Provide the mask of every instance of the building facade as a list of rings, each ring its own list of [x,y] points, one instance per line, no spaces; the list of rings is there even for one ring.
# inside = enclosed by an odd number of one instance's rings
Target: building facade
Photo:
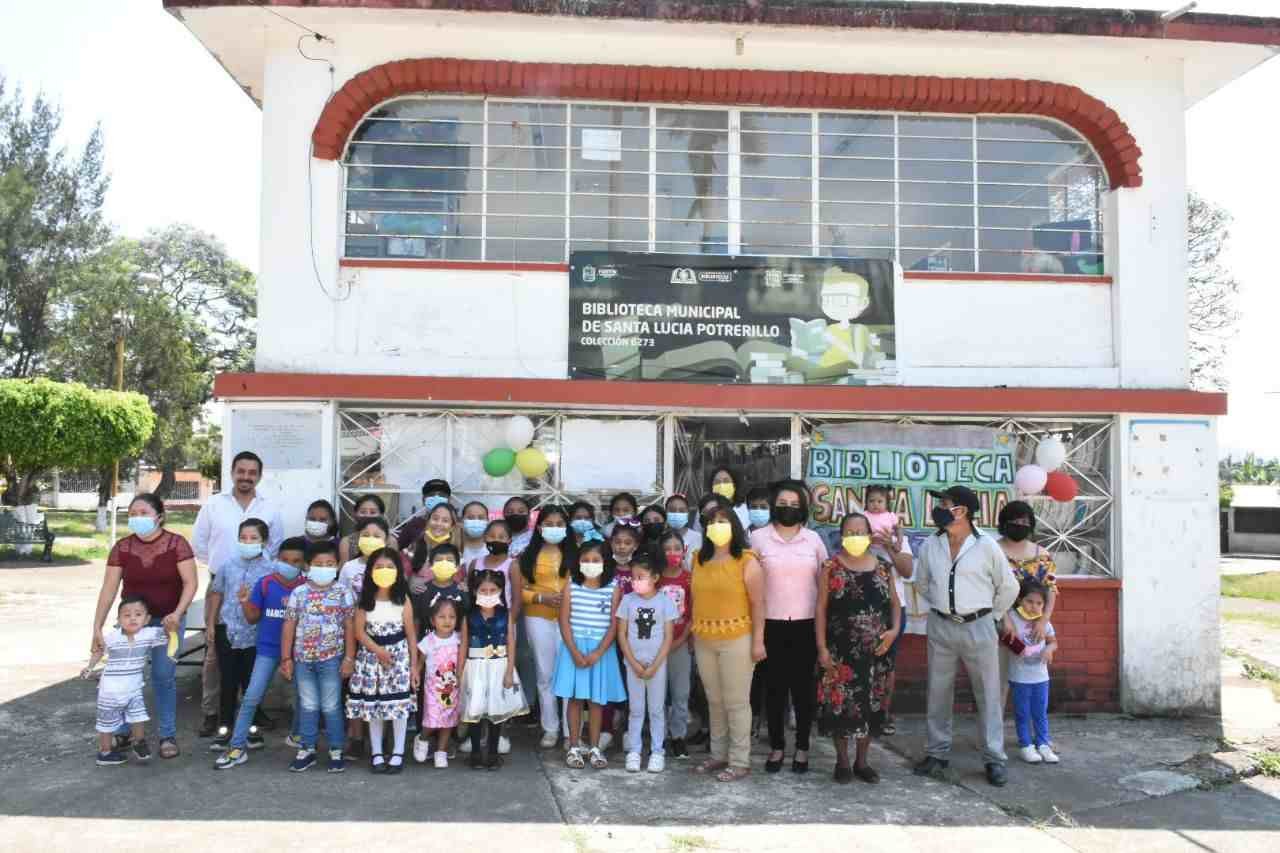
[[[348,511],[357,493],[381,492],[394,519],[413,513],[424,480],[439,475],[496,510],[514,492],[549,502],[631,489],[645,502],[675,492],[702,494],[712,465],[731,461],[753,483],[814,472],[813,450],[838,435],[900,434],[907,453],[941,435],[995,435],[1017,466],[1033,463],[1040,442],[1060,438],[1077,495],[1032,498],[1063,576],[1054,707],[1065,711],[1206,712],[1218,708],[1215,421],[1226,398],[1187,390],[1184,110],[1270,56],[1280,37],[1280,21],[1189,14],[1167,23],[1152,13],[1028,10],[949,3],[774,6],[768,3],[539,5],[413,0],[242,3],[164,0],[263,110],[262,248],[256,373],[218,376],[216,393],[226,403],[225,450],[268,449],[266,486],[281,495],[298,530],[310,499],[329,496]],[[702,284],[692,267],[763,255],[784,270],[856,259],[889,264],[890,322],[864,336],[823,302],[822,342],[805,367],[802,320],[775,359],[756,350],[717,382],[607,351],[588,365],[569,344],[582,339],[574,293],[598,282],[575,252],[607,252],[606,260],[680,258],[669,282]],[[515,416],[529,417],[545,474],[488,476],[483,466]],[[907,637],[899,688],[910,705],[923,671],[923,637]],[[597,303],[607,313],[627,300],[606,287]],[[985,515],[1014,493],[1002,480]]]

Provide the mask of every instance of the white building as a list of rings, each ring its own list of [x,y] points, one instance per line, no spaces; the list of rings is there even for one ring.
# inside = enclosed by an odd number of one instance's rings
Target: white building
[[[1280,554],[1280,485],[1264,485],[1236,484],[1231,487],[1232,491],[1231,505],[1228,511],[1228,551],[1235,554],[1260,554],[1273,555]]]
[[[1023,9],[946,3],[829,5],[588,3],[531,6],[458,0],[350,2],[163,0],[264,111],[258,372],[218,377],[229,453],[251,446],[268,456],[267,481],[290,502],[289,522],[300,529],[307,501],[377,490],[395,499],[391,514],[409,513],[427,476],[442,476],[495,509],[515,490],[550,500],[632,488],[645,500],[675,491],[702,493],[710,459],[734,459],[754,482],[807,471],[807,450],[825,424],[897,423],[994,426],[1015,439],[1018,462],[1029,462],[1039,438],[1063,436],[1080,496],[1061,505],[1041,498],[1044,537],[1064,573],[1054,707],[1166,713],[1218,708],[1215,418],[1225,412],[1225,396],[1188,391],[1185,282],[1185,109],[1270,57],[1280,41],[1280,21],[1190,14],[1164,24],[1155,12]],[[571,288],[589,284],[568,254],[579,249],[734,256],[892,259],[892,318],[866,346],[892,349],[888,371],[864,386],[642,381],[649,367],[590,368],[571,359]],[[485,477],[480,462],[514,412],[530,415],[551,471],[536,481]],[[750,354],[753,382],[815,380],[794,372],[784,342],[777,362]],[[920,645],[907,647],[900,683],[924,660]],[[864,358],[863,340],[838,321],[845,346]]]

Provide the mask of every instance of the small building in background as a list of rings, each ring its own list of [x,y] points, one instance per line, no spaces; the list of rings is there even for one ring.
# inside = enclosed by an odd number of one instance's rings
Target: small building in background
[[[1232,488],[1232,498],[1228,516],[1228,550],[1234,554],[1280,554],[1280,485],[1254,485],[1234,484]]]

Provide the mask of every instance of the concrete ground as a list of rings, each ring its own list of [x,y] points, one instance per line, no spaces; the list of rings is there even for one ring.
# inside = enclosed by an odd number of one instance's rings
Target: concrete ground
[[[898,735],[873,747],[872,762],[883,774],[880,786],[832,784],[830,744],[816,741],[810,775],[763,774],[764,745],[757,745],[752,778],[729,786],[693,775],[685,762],[671,762],[662,776],[626,774],[615,750],[608,771],[566,769],[559,750],[539,754],[534,729],[519,724],[508,765],[496,773],[472,771],[459,762],[444,772],[412,764],[400,777],[378,777],[357,765],[341,776],[286,773],[290,754],[278,733],[241,768],[214,772],[206,741],[197,741],[199,669],[180,669],[180,740],[185,753],[177,760],[99,769],[92,764],[95,684],[75,678],[85,659],[101,564],[24,568],[0,562],[0,840],[0,849],[54,851],[141,843],[192,850],[250,848],[346,849],[376,839],[446,836],[451,844],[542,851],[848,850],[922,851],[989,850],[1088,851],[1241,850],[1280,849],[1280,779],[1253,776],[1252,752],[1280,748],[1280,708],[1265,685],[1246,678],[1234,658],[1224,661],[1224,719],[1142,720],[1119,716],[1055,717],[1050,720],[1063,762],[1054,768],[1010,762],[1010,786],[998,790],[986,785],[974,746],[972,720],[959,719],[952,768],[942,780],[914,778],[908,769],[921,750],[923,720],[901,719]]]

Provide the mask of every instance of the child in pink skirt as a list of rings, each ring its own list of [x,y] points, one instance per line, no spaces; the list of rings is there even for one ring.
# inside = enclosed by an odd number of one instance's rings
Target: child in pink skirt
[[[424,670],[422,681],[425,696],[421,730],[414,744],[414,757],[420,763],[425,763],[432,754],[430,732],[435,731],[434,767],[448,768],[448,752],[450,733],[458,725],[460,712],[459,697],[458,660],[460,648],[460,636],[457,629],[462,617],[459,604],[451,598],[440,596],[431,607],[429,617],[432,630],[423,637],[419,644]]]

